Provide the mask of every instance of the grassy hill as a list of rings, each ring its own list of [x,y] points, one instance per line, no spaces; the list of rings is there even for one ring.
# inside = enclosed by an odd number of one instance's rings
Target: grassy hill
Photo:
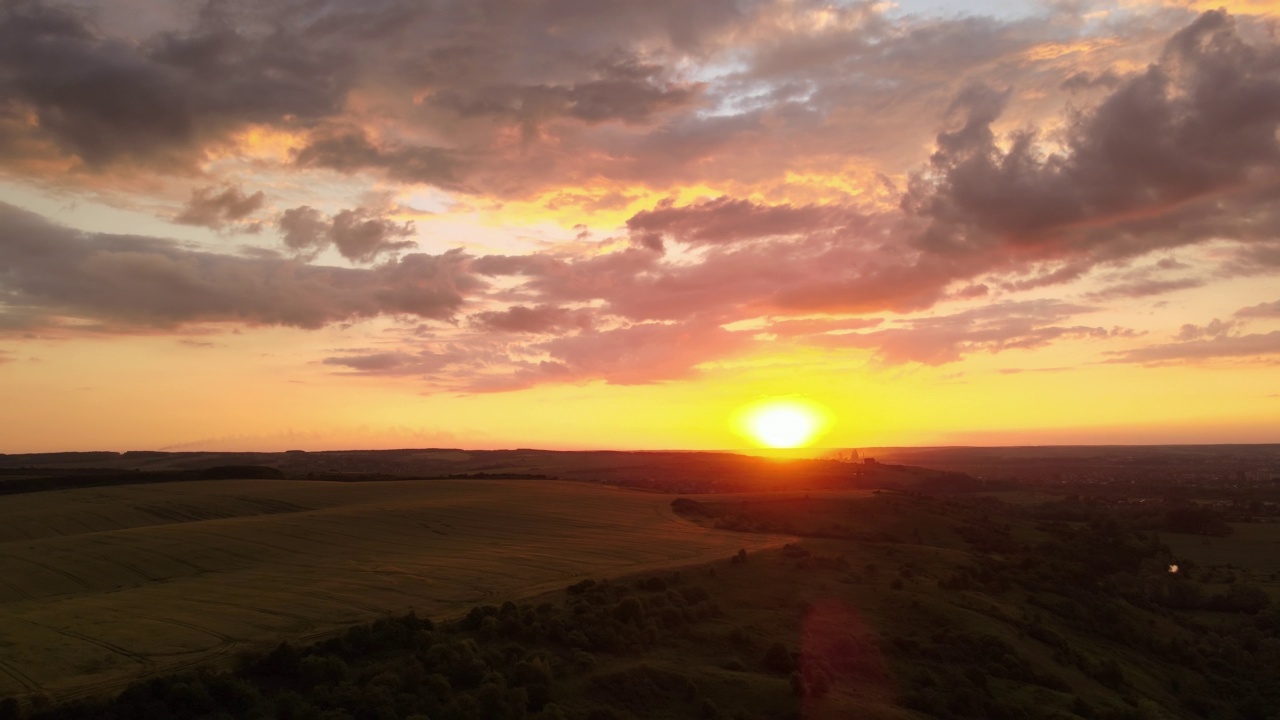
[[[109,690],[135,677],[171,671],[230,656],[259,643],[320,636],[351,623],[412,609],[434,615],[460,612],[481,601],[525,596],[589,576],[684,564],[734,552],[744,539],[692,525],[672,515],[667,497],[587,484],[549,481],[449,480],[344,483],[274,480],[221,480],[88,488],[10,495],[0,506],[0,696],[34,693],[63,698]],[[751,548],[781,543],[782,537],[758,536],[748,540]]]
[[[1264,568],[1201,563],[1104,511],[1080,522],[1043,521],[1041,508],[974,498],[944,498],[884,492],[849,495],[698,497],[673,503],[689,528],[703,527],[744,547],[711,563],[575,583],[520,604],[495,597],[451,621],[432,623],[418,616],[387,618],[316,645],[284,645],[269,653],[240,655],[234,668],[151,679],[109,701],[25,711],[38,719],[271,717],[340,720],[363,718],[518,718],[602,720],[633,718],[1270,718],[1280,706],[1280,614],[1273,606],[1277,585]],[[804,537],[781,546],[752,545],[779,532]]]

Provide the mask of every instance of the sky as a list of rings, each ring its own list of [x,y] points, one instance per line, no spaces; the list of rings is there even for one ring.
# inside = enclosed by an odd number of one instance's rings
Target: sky
[[[0,0],[0,453],[82,450],[265,450],[424,447],[594,449],[743,449],[753,445],[736,420],[746,408],[787,401],[820,409],[824,446],[1215,443],[1280,442],[1280,0],[1136,0],[821,2],[806,0],[208,0]]]

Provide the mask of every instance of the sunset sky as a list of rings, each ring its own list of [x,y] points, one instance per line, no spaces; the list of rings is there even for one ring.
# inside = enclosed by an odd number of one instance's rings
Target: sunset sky
[[[806,403],[825,413],[823,445],[1280,442],[1280,1],[812,2],[805,0],[72,0],[0,0],[0,452],[109,449],[262,450],[436,446],[653,449],[751,447],[734,420],[745,408],[778,399]]]

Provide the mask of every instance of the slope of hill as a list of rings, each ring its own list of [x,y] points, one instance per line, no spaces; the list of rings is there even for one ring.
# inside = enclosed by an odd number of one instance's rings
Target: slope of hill
[[[1280,614],[1273,605],[1277,578],[1252,567],[1200,565],[1102,509],[1082,523],[1037,520],[1040,510],[984,500],[885,492],[859,495],[677,499],[673,507],[692,524],[732,529],[744,544],[765,533],[794,532],[806,539],[770,549],[743,550],[711,563],[608,580],[581,581],[523,604],[489,600],[454,621],[436,624],[416,616],[380,620],[323,643],[241,656],[232,671],[207,671],[152,679],[111,700],[26,711],[32,719],[269,717],[350,720],[357,718],[536,718],[540,720],[626,720],[632,718],[1093,718],[1136,720],[1151,718],[1269,718],[1280,704]]]

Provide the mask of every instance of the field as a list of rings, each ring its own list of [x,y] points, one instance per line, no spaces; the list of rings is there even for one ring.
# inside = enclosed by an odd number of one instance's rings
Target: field
[[[1254,571],[1257,575],[1265,575],[1274,582],[1270,576],[1280,572],[1280,523],[1232,523],[1233,533],[1225,537],[1207,537],[1161,533],[1161,540],[1170,546],[1178,556],[1184,557],[1204,566],[1231,566],[1238,569]]]
[[[785,536],[731,533],[703,528],[674,516],[667,496],[572,482],[492,480],[426,480],[354,483],[271,480],[231,480],[77,489],[5,497],[0,515],[0,696],[42,693],[59,700],[106,691],[139,676],[172,671],[231,656],[239,650],[284,638],[313,639],[352,622],[410,610],[436,617],[457,613],[478,603],[527,596],[589,577],[676,566],[783,543]]]

